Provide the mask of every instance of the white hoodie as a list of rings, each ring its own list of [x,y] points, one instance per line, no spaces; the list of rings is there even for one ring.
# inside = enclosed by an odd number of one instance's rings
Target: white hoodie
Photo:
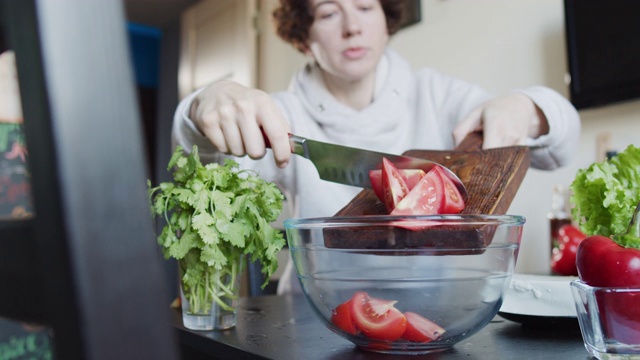
[[[480,87],[446,75],[428,67],[413,72],[407,61],[394,51],[388,48],[377,69],[375,93],[373,103],[361,110],[355,110],[337,101],[324,86],[316,65],[309,64],[299,71],[292,80],[289,90],[272,94],[291,125],[292,134],[316,140],[389,153],[398,154],[411,149],[448,150],[454,147],[452,132],[458,122],[491,96]],[[292,216],[302,218],[332,216],[357,195],[362,189],[320,180],[316,169],[310,161],[294,155],[286,169],[277,169],[270,150],[263,160],[252,160],[247,157],[234,159],[244,168],[250,168],[259,172],[260,176],[279,185],[293,206]],[[529,96],[544,113],[549,123],[549,133],[528,141],[531,148],[532,166],[541,169],[552,169],[566,164],[577,147],[580,133],[580,121],[577,111],[563,96],[546,87],[532,87],[515,91]],[[181,101],[174,116],[173,143],[189,150],[196,144],[203,162],[221,161],[224,156],[216,151],[188,117],[189,109],[196,92]],[[278,288],[279,293],[301,291],[289,260]]]

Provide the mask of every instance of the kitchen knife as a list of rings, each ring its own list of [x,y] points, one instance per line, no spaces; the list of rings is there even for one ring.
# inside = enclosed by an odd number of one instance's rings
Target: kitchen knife
[[[317,141],[290,134],[290,139],[292,147],[292,153],[311,160],[318,172],[321,179],[328,181],[370,189],[372,188],[369,175],[369,170],[381,169],[383,158],[388,158],[398,169],[422,169],[426,173],[436,165],[440,165],[452,180],[462,195],[463,199],[467,199],[467,192],[464,185],[457,175],[447,168],[435,162],[423,159],[383,153]],[[263,133],[266,145],[270,148],[270,143]]]

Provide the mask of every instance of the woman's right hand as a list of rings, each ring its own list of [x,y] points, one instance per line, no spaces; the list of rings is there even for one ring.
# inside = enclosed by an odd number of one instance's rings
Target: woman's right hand
[[[291,154],[291,146],[289,140],[290,127],[274,100],[266,92],[244,86],[232,81],[221,81],[213,84],[201,91],[193,101],[188,115],[198,128],[220,152],[237,156],[247,155],[253,159],[259,159],[265,156],[266,148],[262,130],[268,139],[277,165],[282,168],[288,164]]]

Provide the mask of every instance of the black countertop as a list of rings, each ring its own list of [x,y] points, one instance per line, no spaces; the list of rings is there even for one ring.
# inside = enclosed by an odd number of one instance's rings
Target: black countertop
[[[577,320],[573,323],[546,323],[538,321],[535,325],[521,324],[497,316],[481,331],[444,352],[412,356],[402,356],[369,352],[358,349],[351,343],[327,329],[317,317],[301,295],[276,296],[268,295],[241,299],[238,314],[238,322],[235,328],[223,331],[194,331],[183,328],[181,312],[177,310],[172,312],[172,322],[177,334],[185,360],[216,359],[282,359],[290,360],[341,359],[366,359],[383,360],[403,358],[412,359],[449,359],[482,360],[541,359],[546,360],[589,359],[589,355],[584,347]]]

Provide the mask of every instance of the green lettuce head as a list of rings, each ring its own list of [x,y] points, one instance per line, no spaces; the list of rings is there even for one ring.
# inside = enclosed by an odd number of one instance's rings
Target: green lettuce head
[[[631,217],[640,199],[640,149],[630,144],[625,150],[610,159],[600,163],[594,163],[586,169],[579,169],[570,187],[572,191],[571,202],[574,206],[571,211],[581,230],[588,235],[612,236],[626,233]]]

